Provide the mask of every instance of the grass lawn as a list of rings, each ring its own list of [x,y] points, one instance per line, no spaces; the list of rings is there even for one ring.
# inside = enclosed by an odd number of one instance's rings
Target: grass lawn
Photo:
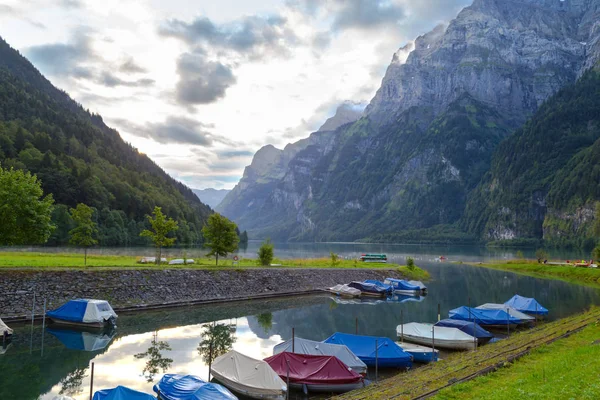
[[[600,338],[600,327],[597,323],[572,336],[541,347],[514,363],[495,372],[464,383],[455,385],[440,392],[435,398],[440,400],[459,399],[517,399],[521,398],[534,399],[600,399],[600,344],[596,343]]]
[[[0,269],[54,270],[75,269],[119,269],[123,268],[132,269],[208,269],[212,270],[227,269],[278,268],[316,268],[365,269],[398,269],[409,279],[425,280],[429,279],[429,273],[417,267],[411,270],[408,267],[390,263],[365,263],[353,260],[339,260],[337,264],[333,266],[330,258],[299,259],[274,259],[271,267],[265,267],[258,265],[257,260],[244,258],[239,260],[239,264],[234,267],[231,259],[219,259],[219,265],[215,266],[215,260],[207,258],[194,258],[195,263],[190,265],[166,265],[138,264],[138,258],[131,256],[88,255],[86,268],[84,264],[83,254],[69,253],[56,253],[10,252],[0,252]]]
[[[475,266],[496,269],[518,273],[535,277],[557,279],[569,282],[593,287],[600,288],[600,268],[589,268],[569,266],[541,264],[536,261],[522,260],[512,260],[514,261],[503,262],[471,264]]]

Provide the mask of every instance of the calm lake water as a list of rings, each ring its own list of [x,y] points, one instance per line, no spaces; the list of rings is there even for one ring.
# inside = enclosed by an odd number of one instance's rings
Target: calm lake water
[[[275,248],[280,258],[325,256],[334,251],[345,257],[354,257],[363,252],[385,252],[392,261],[403,262],[406,256],[413,256],[419,265],[429,270],[433,278],[428,284],[430,294],[419,301],[392,301],[351,304],[341,304],[327,295],[289,299],[235,303],[217,306],[204,306],[119,316],[117,332],[102,338],[86,334],[82,337],[37,326],[20,326],[15,329],[15,337],[9,346],[0,350],[0,399],[51,399],[60,393],[82,400],[89,398],[90,362],[95,362],[94,389],[123,385],[150,393],[153,385],[163,374],[162,368],[156,375],[144,373],[149,357],[135,358],[135,354],[144,353],[158,342],[167,342],[171,350],[162,350],[150,365],[164,365],[168,373],[194,374],[207,379],[208,368],[197,349],[209,330],[230,332],[226,336],[234,339],[232,348],[256,358],[270,357],[274,345],[291,337],[294,327],[296,336],[321,341],[337,331],[354,333],[356,317],[360,334],[386,336],[394,339],[401,312],[405,321],[430,322],[437,320],[437,308],[440,303],[442,318],[447,316],[448,310],[469,303],[476,305],[488,302],[504,302],[515,294],[535,297],[550,310],[550,318],[555,319],[578,312],[593,304],[600,304],[600,291],[558,281],[536,279],[493,270],[433,261],[438,255],[446,255],[451,261],[513,258],[513,252],[478,248],[335,244],[280,245]],[[251,242],[246,252],[248,256],[255,254],[258,244]]]

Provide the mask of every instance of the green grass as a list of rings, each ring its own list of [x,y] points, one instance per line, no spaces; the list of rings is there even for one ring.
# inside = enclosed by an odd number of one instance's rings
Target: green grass
[[[600,344],[594,344],[600,337],[600,326],[596,323],[573,336],[542,346],[516,362],[495,372],[464,383],[455,385],[440,392],[435,398],[440,400],[461,399],[516,399],[520,398],[535,399],[600,399],[600,382],[597,377],[600,370]]]
[[[508,271],[535,277],[556,279],[597,288],[600,288],[600,268],[589,268],[568,266],[541,264],[536,261],[522,260],[514,260],[506,262],[485,263],[471,264],[475,266]]]

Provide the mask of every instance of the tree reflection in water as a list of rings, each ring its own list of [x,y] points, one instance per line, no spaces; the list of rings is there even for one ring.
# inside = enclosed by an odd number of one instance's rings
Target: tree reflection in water
[[[161,351],[170,351],[172,350],[168,342],[164,341],[158,341],[158,332],[154,332],[152,341],[150,346],[146,352],[135,354],[134,357],[140,359],[148,358],[142,373],[147,382],[153,382],[155,375],[159,373],[161,369],[164,374],[170,367],[173,361],[171,358],[163,357]]]
[[[83,380],[86,376],[86,368],[76,368],[75,370],[60,380],[61,389],[60,390],[59,395],[74,396],[79,394],[83,392],[82,385]]]
[[[211,365],[214,359],[226,353],[232,349],[232,346],[236,339],[232,333],[229,325],[221,323],[217,324],[213,323],[212,325],[207,325],[203,326],[202,339],[197,349],[199,354],[206,365]]]
[[[270,313],[263,313],[256,316],[258,324],[262,327],[265,333],[267,333],[271,330],[273,321],[273,314],[269,312]]]

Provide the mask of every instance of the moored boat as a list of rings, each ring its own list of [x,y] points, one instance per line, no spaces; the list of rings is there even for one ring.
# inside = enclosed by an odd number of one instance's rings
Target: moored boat
[[[360,290],[361,296],[382,297],[386,296],[388,293],[388,291],[374,284],[370,283],[354,281],[347,286]]]
[[[264,359],[278,375],[285,381],[289,378],[289,387],[302,390],[306,393],[315,392],[326,392],[341,393],[361,388],[365,386],[364,378],[360,375],[349,368],[335,356],[327,356],[298,354],[286,352],[282,352]]]
[[[517,310],[512,307],[503,304],[491,303],[486,303],[475,308],[478,309],[499,310],[503,310],[513,317],[518,318],[521,322],[517,325],[524,325],[532,323],[535,321],[535,317],[526,314]]]
[[[320,355],[329,356],[335,356],[347,366],[354,371],[362,375],[366,374],[367,370],[367,365],[347,347],[344,345],[314,341],[295,337],[292,344],[292,339],[286,341],[275,346],[273,350],[273,354],[277,354],[283,352],[290,352],[298,354]]]
[[[361,293],[361,291],[355,288],[351,287],[346,284],[340,284],[335,286],[327,289],[329,292],[341,297],[351,298],[356,297],[360,297]]]
[[[393,293],[393,289],[391,285],[385,283],[378,280],[365,280],[364,283],[371,284],[372,284],[382,289],[386,292],[386,294],[390,295]]]
[[[397,334],[400,340],[431,347],[455,350],[473,350],[477,344],[476,338],[456,328],[436,326],[431,324],[411,322],[403,325],[398,325],[397,330]]]
[[[47,316],[53,322],[57,324],[76,327],[91,328],[103,328],[107,326],[116,324],[117,315],[108,302],[104,300],[85,299],[72,300],[55,310],[47,312]]]
[[[327,343],[338,344],[347,346],[352,352],[368,366],[377,366],[381,368],[412,368],[412,356],[404,351],[393,341],[386,337],[365,336],[342,333],[337,332],[322,342]]]
[[[268,363],[262,360],[257,360],[233,350],[214,360],[210,368],[211,374],[224,386],[233,392],[254,399],[284,400],[286,397],[287,388],[286,384],[272,368]]]
[[[471,321],[467,321],[451,319],[445,319],[437,322],[435,326],[439,327],[443,327],[456,328],[467,334],[477,338],[477,342],[479,346],[483,345],[487,343],[495,337],[489,332],[476,323]]]
[[[420,288],[422,293],[426,293],[427,291],[427,287],[423,282],[414,280],[408,280],[410,281],[406,281],[410,284],[416,286]]]
[[[122,386],[118,386],[112,389],[106,389],[100,390],[95,392],[93,396],[93,400],[156,400],[155,397],[149,394],[141,392]]]
[[[380,254],[366,253],[368,254],[363,254],[358,258],[361,262],[382,263],[387,263],[387,256],[384,254]]]
[[[207,382],[196,376],[190,375],[165,374],[158,383],[154,385],[153,390],[158,396],[159,400],[213,400],[238,400],[232,393],[222,385]]]
[[[421,295],[422,291],[421,287],[416,285],[412,284],[405,280],[390,278],[386,278],[384,283],[392,287],[393,292],[397,294],[410,295],[416,296],[417,295]]]
[[[544,316],[548,315],[548,309],[542,306],[536,299],[524,297],[517,294],[510,299],[506,302],[504,304],[526,314],[531,315]]]
[[[397,342],[398,346],[402,348],[406,352],[412,356],[414,362],[423,363],[428,363],[434,361],[438,361],[439,354],[439,350],[435,350],[431,347],[427,347],[411,343],[405,342]]]
[[[497,309],[479,309],[463,306],[449,311],[449,318],[454,319],[474,322],[485,328],[513,328],[522,323],[522,320],[508,314],[505,310]]]

